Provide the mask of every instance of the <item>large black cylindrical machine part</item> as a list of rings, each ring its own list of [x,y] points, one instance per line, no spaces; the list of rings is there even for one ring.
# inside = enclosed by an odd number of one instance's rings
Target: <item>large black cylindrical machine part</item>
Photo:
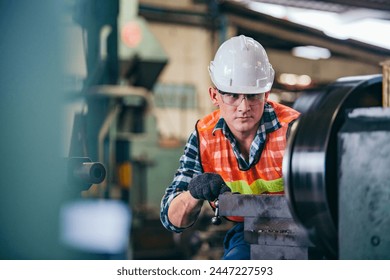
[[[338,165],[337,134],[345,120],[346,113],[353,108],[382,106],[382,75],[351,77],[340,79],[314,94],[302,95],[293,106],[302,113],[300,117],[294,124],[291,130],[283,163],[283,169],[286,197],[293,216],[297,221],[305,227],[312,242],[323,251],[327,258],[338,259]]]

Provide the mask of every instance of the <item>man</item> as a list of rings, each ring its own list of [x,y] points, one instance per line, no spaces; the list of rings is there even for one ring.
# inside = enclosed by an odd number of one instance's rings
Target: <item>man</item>
[[[205,200],[212,202],[222,193],[226,191],[238,192],[242,194],[283,193],[282,170],[282,162],[289,125],[298,118],[299,113],[289,107],[267,100],[274,80],[274,71],[262,46],[254,39],[240,35],[224,42],[218,50],[213,61],[209,64],[209,73],[214,86],[209,88],[209,94],[212,102],[218,109],[197,122],[195,130],[188,139],[183,155],[180,159],[180,166],[175,175],[173,182],[167,189],[161,203],[161,222],[169,231],[180,232],[194,224]],[[225,251],[223,259],[250,259],[250,253],[249,246],[244,240],[242,220],[236,218],[237,224],[227,232],[224,242]]]

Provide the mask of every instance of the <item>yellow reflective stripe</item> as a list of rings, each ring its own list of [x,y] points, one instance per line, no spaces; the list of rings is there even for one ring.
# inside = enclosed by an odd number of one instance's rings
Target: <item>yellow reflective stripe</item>
[[[260,194],[266,192],[280,192],[284,190],[283,181],[282,177],[278,179],[268,181],[261,179],[259,179],[255,181],[250,185],[245,181],[244,180],[240,180],[231,182],[226,182],[227,186],[233,191],[231,192],[238,192],[242,194]]]

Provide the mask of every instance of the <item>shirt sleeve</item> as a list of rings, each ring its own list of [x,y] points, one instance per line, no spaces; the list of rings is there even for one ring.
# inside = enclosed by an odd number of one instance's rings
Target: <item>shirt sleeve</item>
[[[183,192],[188,190],[188,185],[191,179],[196,175],[203,173],[201,165],[199,160],[198,147],[198,138],[195,130],[190,136],[187,142],[185,147],[184,152],[180,159],[180,165],[175,174],[172,182],[170,186],[168,186],[163,197],[161,201],[160,215],[160,219],[164,227],[169,230],[178,233],[182,232],[186,228],[180,228],[175,226],[169,221],[168,216],[168,211],[171,201],[178,195]]]

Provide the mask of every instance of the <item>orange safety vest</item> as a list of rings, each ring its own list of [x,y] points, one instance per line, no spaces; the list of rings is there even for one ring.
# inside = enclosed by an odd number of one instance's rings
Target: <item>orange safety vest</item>
[[[217,130],[213,135],[213,130],[220,117],[220,111],[217,110],[199,120],[196,126],[199,142],[199,147],[200,161],[204,172],[209,172],[218,173],[223,179],[232,192],[238,192],[242,194],[284,194],[284,189],[282,175],[282,162],[287,139],[286,138],[289,123],[298,118],[299,113],[291,108],[275,102],[267,101],[274,109],[281,127],[273,132],[267,134],[266,142],[259,161],[247,170],[240,170],[238,161],[233,152],[230,141],[223,135],[222,130]],[[243,217],[229,217],[234,221],[243,221]]]

